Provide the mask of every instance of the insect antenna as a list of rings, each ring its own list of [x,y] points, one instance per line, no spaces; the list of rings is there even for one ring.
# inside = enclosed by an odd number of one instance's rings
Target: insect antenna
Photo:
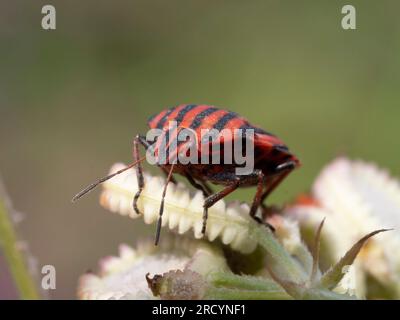
[[[100,184],[129,169],[133,167],[142,161],[147,157],[143,155],[143,157],[136,161],[130,164],[126,167],[122,169],[121,169],[114,173],[104,177],[89,185],[74,196],[71,201],[74,202],[81,198],[83,196],[91,191]]]
[[[164,187],[162,195],[162,197],[159,212],[159,219],[158,217],[156,232],[155,245],[158,245],[160,237],[162,224],[162,218],[164,210],[164,202],[168,185],[172,178],[173,169],[175,164],[176,163],[173,163],[168,173],[168,174]]]

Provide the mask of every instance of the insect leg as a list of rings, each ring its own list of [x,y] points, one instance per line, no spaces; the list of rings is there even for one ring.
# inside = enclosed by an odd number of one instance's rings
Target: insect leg
[[[267,212],[268,212],[267,208],[264,202],[265,200],[274,189],[279,185],[296,166],[296,162],[295,162],[291,160],[286,162],[282,164],[277,167],[275,172],[271,175],[271,178],[275,178],[272,183],[268,186],[264,192],[261,197],[261,202],[260,200],[261,205],[264,210],[264,215],[266,211]]]
[[[265,186],[265,177],[261,170],[257,170],[255,173],[257,174],[258,178],[257,186],[257,190],[255,195],[253,199],[252,205],[249,213],[252,218],[258,220],[256,216],[255,215],[257,210],[260,205],[262,199],[264,184]]]
[[[272,176],[277,176],[277,177],[267,188],[263,194],[261,198],[261,203],[263,203],[268,196],[284,179],[296,166],[296,162],[295,162],[291,160],[280,165],[276,168],[274,174],[273,172]]]
[[[164,186],[159,212],[159,217],[157,223],[156,236],[155,241],[155,245],[158,245],[159,240],[160,236],[161,229],[162,223],[162,217],[164,209],[164,203],[167,187],[169,182],[171,181],[174,164],[171,164],[171,165],[166,182]]]
[[[168,177],[169,171],[164,167],[160,166],[159,166],[164,174],[167,179]],[[175,184],[177,183],[176,179],[172,176],[171,175],[170,181]]]
[[[273,232],[276,229],[268,223],[256,216],[257,209],[258,209],[262,201],[263,190],[265,185],[266,178],[262,171],[260,170],[256,170],[251,174],[247,176],[243,177],[242,178],[242,183],[251,182],[257,182],[257,188],[255,196],[254,196],[251,208],[249,214],[253,219],[259,223],[263,224],[270,228]]]
[[[204,197],[207,197],[211,195],[211,193],[204,185],[197,182],[194,179],[190,174],[191,173],[185,172],[185,174],[184,174],[187,179],[192,186],[199,190],[203,192]]]
[[[208,216],[208,209],[218,201],[226,196],[235,190],[239,187],[239,179],[236,180],[232,182],[232,183],[222,190],[214,194],[213,194],[206,198],[203,206],[204,210],[203,211],[203,222],[202,231],[201,229],[202,234],[205,234],[206,228],[206,224]]]
[[[135,167],[138,183],[138,190],[135,195],[133,201],[132,205],[134,210],[137,214],[140,214],[139,210],[137,206],[137,202],[142,191],[144,187],[144,180],[142,167],[140,163]],[[134,138],[133,145],[133,157],[135,162],[136,160],[140,158],[139,145],[139,144],[143,145],[145,149],[148,149],[149,145],[144,136],[138,135]]]
[[[213,192],[212,188],[206,183],[207,182],[201,179],[198,179],[198,181],[203,187],[207,192],[209,196],[210,195],[213,193]]]

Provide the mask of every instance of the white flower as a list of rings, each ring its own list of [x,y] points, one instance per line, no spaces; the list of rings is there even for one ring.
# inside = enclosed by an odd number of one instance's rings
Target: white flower
[[[360,250],[369,238],[384,231],[384,223],[377,212],[382,208],[397,215],[400,207],[398,200],[399,186],[395,181],[383,177],[382,173],[362,163],[341,159],[326,168],[316,182],[313,191],[313,204],[298,203],[267,217],[269,221],[276,229],[275,233],[265,226],[254,221],[248,214],[249,206],[220,201],[209,210],[206,237],[210,242],[218,238],[220,242],[213,245],[203,241],[163,234],[164,239],[157,248],[152,241],[142,242],[135,250],[122,245],[119,257],[111,257],[101,260],[99,274],[89,273],[81,277],[77,296],[82,299],[153,299],[154,295],[167,299],[250,298],[258,298],[335,299],[363,298],[366,294],[366,272],[372,273],[388,286],[391,279],[397,288],[399,283],[398,262],[398,235],[387,237],[385,242],[378,237],[371,240],[363,250],[360,259],[350,268]],[[157,221],[165,179],[145,175],[145,185],[138,202],[138,208],[144,215],[137,214],[132,207],[132,201],[138,188],[135,171],[131,169],[105,182],[100,203],[111,211],[134,218],[142,216],[145,222],[149,224]],[[204,198],[201,192],[191,194],[184,185],[171,183],[168,187],[164,205],[163,226],[180,234],[193,230],[194,238],[202,238],[202,218]],[[232,273],[237,253],[233,256],[228,254],[229,266],[223,253],[221,243],[241,253],[252,253],[258,245],[261,251],[250,256],[258,270],[254,268],[254,275],[239,275]],[[308,229],[313,237],[311,254],[301,237],[299,223],[303,233]],[[111,169],[111,173],[124,168],[124,164],[116,164]],[[319,252],[325,262],[324,268],[319,268]],[[326,252],[330,255],[331,269],[326,263]],[[370,182],[376,182],[380,188],[371,187]],[[324,230],[321,222],[326,217]],[[225,247],[224,252],[229,252],[229,248]]]
[[[146,275],[162,274],[171,271],[182,270],[190,270],[202,275],[206,278],[209,273],[213,271],[223,271],[227,269],[226,261],[221,251],[201,241],[186,239],[178,239],[167,235],[159,247],[155,247],[151,240],[139,242],[138,246],[134,249],[126,245],[121,245],[119,249],[119,256],[113,256],[104,258],[100,261],[98,273],[86,273],[80,277],[78,287],[78,298],[86,300],[133,299],[135,300],[144,299],[156,299],[149,288],[146,279]]]
[[[138,202],[138,207],[143,216],[136,213],[132,207],[132,201],[138,188],[137,179],[133,168],[115,177],[104,183],[100,203],[107,209],[132,218],[143,217],[145,223],[149,224],[157,222],[162,192],[165,182],[162,177],[155,177],[145,174],[145,185]],[[232,203],[227,205],[222,199],[209,209],[206,233],[207,240],[214,241],[217,237],[225,244],[242,253],[249,253],[255,250],[257,244],[255,240],[248,236],[250,228],[256,223],[249,215],[249,208],[247,204]],[[192,229],[196,238],[202,238],[202,220],[204,199],[203,194],[199,191],[192,195],[186,185],[179,183],[175,185],[171,182],[168,186],[165,201],[163,219],[163,226],[182,234]],[[111,168],[110,174],[126,167],[122,164],[116,164]]]
[[[352,161],[345,158],[338,158],[326,167],[315,181],[312,191],[312,196],[319,205],[306,205],[298,204],[286,210],[286,214],[298,218],[304,228],[313,228],[326,216],[326,221],[323,233],[323,242],[331,255],[332,261],[337,261],[346,251],[350,245],[365,234],[374,230],[382,228],[394,228],[394,230],[372,238],[361,252],[354,266],[355,270],[353,273],[357,296],[367,295],[365,277],[368,272],[384,285],[397,290],[397,297],[400,297],[400,186],[398,181],[390,177],[387,172],[380,169],[374,165],[359,161]],[[343,279],[344,282],[348,283],[349,279]]]

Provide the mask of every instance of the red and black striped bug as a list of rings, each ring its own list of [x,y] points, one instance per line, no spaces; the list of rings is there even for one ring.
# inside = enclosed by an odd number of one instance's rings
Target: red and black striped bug
[[[190,129],[201,140],[201,134],[202,130],[214,129],[219,131],[241,129],[243,133],[249,130],[253,131],[254,159],[254,168],[251,173],[244,175],[238,175],[236,170],[239,165],[234,161],[225,164],[224,159],[219,164],[207,163],[179,163],[179,157],[175,157],[173,161],[169,161],[171,154],[179,154],[185,144],[176,144],[174,150],[167,150],[169,154],[165,162],[155,162],[166,175],[167,179],[163,190],[158,219],[155,243],[157,245],[159,241],[160,231],[164,206],[164,200],[168,183],[175,182],[173,174],[179,174],[185,177],[192,186],[202,191],[205,197],[204,205],[202,234],[205,234],[208,212],[208,208],[238,188],[256,186],[256,192],[251,205],[250,216],[259,221],[256,216],[256,212],[260,205],[264,207],[264,202],[267,197],[282,181],[292,170],[299,166],[299,160],[291,153],[286,145],[276,136],[262,129],[251,124],[244,118],[235,113],[207,105],[191,105],[180,105],[163,111],[153,116],[148,120],[148,124],[151,129],[160,129],[163,134],[153,141],[147,140],[145,136],[137,135],[133,142],[133,154],[134,162],[122,170],[100,179],[79,192],[71,201],[75,201],[93,189],[101,183],[125,171],[130,168],[135,167],[138,181],[138,191],[133,200],[133,208],[138,213],[137,201],[144,187],[144,181],[141,163],[146,157],[140,157],[139,146],[141,145],[147,150],[152,147],[154,154],[159,154],[162,139],[167,138],[167,148],[172,144],[168,139],[170,134],[169,123],[173,120],[177,126],[175,130]],[[214,193],[207,183],[225,186],[221,191]],[[211,143],[224,144],[223,140],[216,138]],[[204,152],[204,149],[199,149],[198,153]],[[242,137],[232,136],[237,140]]]

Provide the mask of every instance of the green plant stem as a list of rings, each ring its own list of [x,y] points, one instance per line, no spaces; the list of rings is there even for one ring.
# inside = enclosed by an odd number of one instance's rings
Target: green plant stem
[[[282,291],[272,292],[264,291],[236,289],[224,288],[219,288],[211,287],[207,289],[204,299],[229,300],[287,300],[292,299],[288,294]]]
[[[282,287],[272,280],[264,278],[246,275],[237,275],[232,273],[222,272],[215,272],[209,276],[209,282],[212,286],[207,289],[206,298],[213,299],[279,299],[293,299]],[[323,288],[311,288],[309,289],[305,289],[302,293],[301,299],[322,300],[344,300],[355,299],[347,295],[339,294]]]
[[[306,290],[304,295],[302,297],[303,300],[355,300],[358,298],[343,294],[337,293],[329,290],[320,288],[316,288],[316,289],[311,288],[307,290]]]
[[[33,279],[32,279],[27,267],[26,262],[22,254],[17,245],[17,238],[8,211],[4,202],[0,194],[0,246],[3,250],[4,254],[13,277],[21,299],[39,299],[39,295]]]
[[[228,272],[215,272],[208,276],[209,286],[206,291],[205,298],[212,299],[253,299],[251,300],[262,299],[273,300],[290,299],[292,298],[287,294],[283,288],[271,280],[263,278],[244,275],[238,275]]]
[[[209,282],[218,287],[221,286],[225,287],[252,290],[276,291],[280,291],[284,292],[283,288],[273,281],[268,279],[254,276],[246,275],[239,275],[228,272],[216,272],[209,276]]]
[[[310,286],[312,285],[309,280],[310,276],[306,271],[285,249],[279,242],[272,232],[261,225],[255,225],[251,233],[250,233],[261,246],[266,250],[270,271],[274,273],[273,278],[278,282],[280,286],[284,288],[288,295],[296,299],[305,299],[318,300],[323,299],[327,300],[334,299],[353,299],[350,296],[336,293],[324,288],[317,288]]]
[[[308,277],[304,269],[300,265],[283,247],[279,242],[273,233],[267,228],[256,223],[250,235],[250,236],[254,237],[257,242],[265,249],[269,259],[270,264],[274,266],[274,270],[278,273],[280,277],[293,282],[299,283],[307,281]]]

